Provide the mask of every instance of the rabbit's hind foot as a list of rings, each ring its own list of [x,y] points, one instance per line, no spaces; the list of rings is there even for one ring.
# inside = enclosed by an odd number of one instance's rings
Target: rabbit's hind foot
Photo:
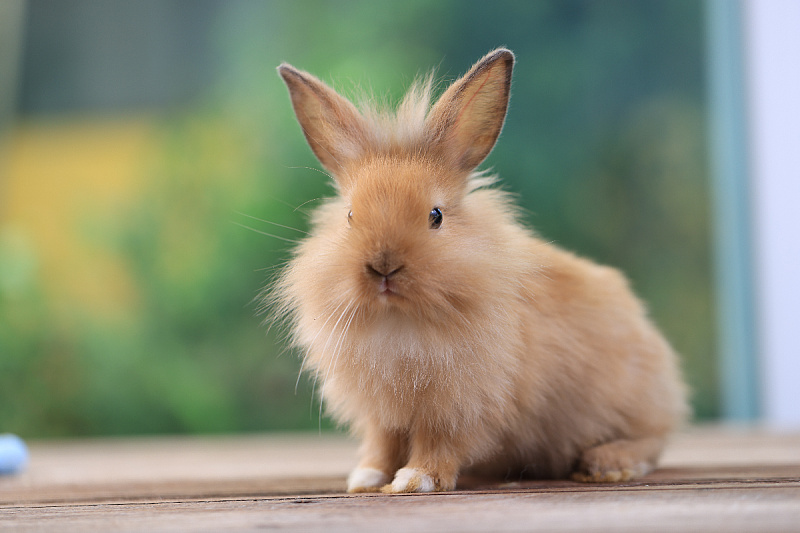
[[[633,440],[620,439],[590,448],[583,452],[572,475],[573,481],[586,482],[623,482],[644,476],[653,470],[664,443],[663,437],[651,437]]]

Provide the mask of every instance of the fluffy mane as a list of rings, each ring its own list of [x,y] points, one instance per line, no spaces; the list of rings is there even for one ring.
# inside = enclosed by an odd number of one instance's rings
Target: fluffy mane
[[[434,93],[437,85],[435,70],[414,80],[397,106],[393,106],[370,94],[362,94],[357,100],[357,107],[363,119],[362,139],[372,153],[417,156],[429,152],[431,144],[435,142],[435,135],[439,132],[432,128],[430,117]],[[466,188],[470,191],[495,185],[499,178],[489,169],[470,171]]]
[[[434,84],[434,71],[424,77],[416,79],[409,88],[400,103],[395,109],[385,104],[380,104],[376,98],[364,95],[358,101],[358,107],[364,120],[366,141],[376,150],[390,153],[398,150],[411,153],[415,152],[428,141],[427,129],[427,120],[430,110]]]

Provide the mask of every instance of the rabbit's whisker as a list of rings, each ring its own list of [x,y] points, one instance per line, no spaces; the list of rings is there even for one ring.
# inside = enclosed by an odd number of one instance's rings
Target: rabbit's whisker
[[[302,233],[306,235],[310,235],[310,233],[300,229],[278,223],[256,217],[254,216],[239,212],[236,213],[236,214],[249,218],[256,221],[261,222],[282,228],[291,230],[296,231]]]
[[[256,229],[234,221],[231,221],[231,223],[241,227],[248,230],[267,236],[287,242],[294,244],[298,244],[300,241],[293,239],[283,237],[266,232]]]

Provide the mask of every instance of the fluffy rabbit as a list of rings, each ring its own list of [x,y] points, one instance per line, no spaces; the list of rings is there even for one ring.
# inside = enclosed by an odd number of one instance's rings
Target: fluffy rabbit
[[[506,117],[514,54],[500,48],[485,56],[431,105],[431,77],[414,84],[395,113],[365,103],[358,108],[313,76],[284,63],[278,69],[289,90],[292,105],[310,147],[335,182],[337,193],[314,212],[310,235],[302,242],[270,293],[279,313],[290,321],[293,341],[304,352],[304,367],[321,382],[321,394],[330,413],[362,438],[361,461],[348,478],[348,491],[421,492],[453,490],[460,472],[497,476],[567,477],[594,482],[622,481],[646,474],[654,467],[668,434],[687,416],[686,396],[675,354],[648,318],[620,272],[585,260],[545,242],[520,224],[508,195],[489,186],[493,179],[475,169],[493,149]]]

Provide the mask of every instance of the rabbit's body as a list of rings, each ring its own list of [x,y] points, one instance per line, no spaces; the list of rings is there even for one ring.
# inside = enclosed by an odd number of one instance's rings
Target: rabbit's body
[[[426,89],[414,89],[394,121],[375,113],[363,115],[321,82],[288,66],[280,67],[307,138],[320,160],[333,173],[341,194],[315,211],[310,238],[303,241],[278,284],[276,298],[292,319],[295,343],[305,351],[304,365],[322,383],[322,397],[336,419],[351,426],[363,438],[362,461],[348,481],[348,490],[424,491],[453,489],[458,473],[470,469],[487,475],[573,476],[586,481],[612,481],[642,475],[653,467],[667,435],[685,416],[685,396],[674,353],[650,322],[618,271],[594,264],[544,242],[520,225],[505,193],[485,187],[490,180],[473,170],[492,148],[504,119],[513,55],[502,49],[485,57],[428,111]]]

